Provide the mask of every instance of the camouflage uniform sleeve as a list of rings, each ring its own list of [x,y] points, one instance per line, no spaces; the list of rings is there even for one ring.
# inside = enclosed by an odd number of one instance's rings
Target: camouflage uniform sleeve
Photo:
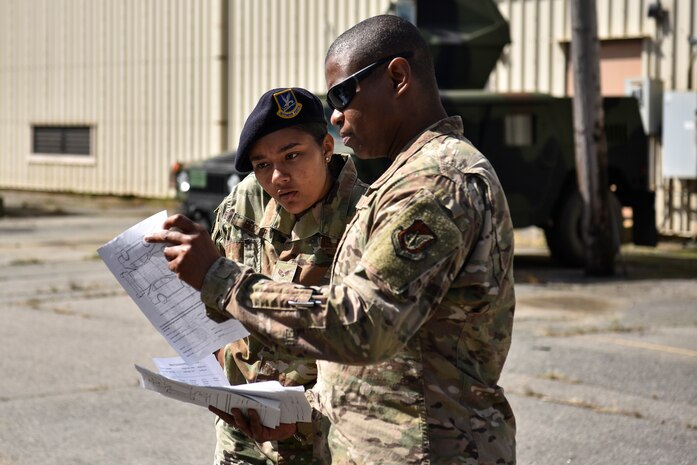
[[[229,241],[234,229],[228,221],[224,220],[231,215],[230,211],[234,209],[235,201],[237,194],[237,186],[235,186],[231,192],[220,204],[215,210],[215,218],[211,237],[219,251],[223,255],[225,255],[225,243]]]
[[[207,304],[233,316],[268,345],[279,344],[294,355],[344,363],[376,363],[389,358],[402,348],[432,314],[462,267],[480,232],[482,220],[481,209],[483,194],[476,180],[470,178],[464,187],[449,185],[444,192],[442,185],[432,188],[416,187],[411,190],[403,188],[390,197],[378,199],[377,214],[359,262],[340,282],[319,289],[272,281],[240,265],[220,259],[211,269],[205,279],[202,297]],[[346,243],[350,242],[350,236],[364,226],[355,224],[347,233]],[[438,183],[453,184],[441,179]]]

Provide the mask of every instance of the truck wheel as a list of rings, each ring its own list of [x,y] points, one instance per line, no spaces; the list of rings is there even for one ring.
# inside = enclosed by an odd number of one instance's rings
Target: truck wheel
[[[552,258],[564,266],[583,267],[586,261],[585,252],[585,246],[582,236],[582,218],[583,202],[579,192],[575,191],[568,196],[554,222],[553,226],[544,229],[545,235]],[[609,207],[611,212],[614,253],[618,253],[621,242],[622,220],[621,205],[614,193],[609,194]]]

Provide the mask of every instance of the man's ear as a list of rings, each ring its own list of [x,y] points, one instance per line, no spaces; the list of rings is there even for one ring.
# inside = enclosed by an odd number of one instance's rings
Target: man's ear
[[[407,90],[411,87],[413,77],[410,64],[405,58],[399,57],[393,59],[388,66],[388,74],[393,84],[393,88],[398,96],[402,95]]]

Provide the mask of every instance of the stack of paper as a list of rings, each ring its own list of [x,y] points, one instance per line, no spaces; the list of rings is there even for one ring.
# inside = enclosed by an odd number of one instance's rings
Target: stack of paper
[[[161,229],[168,214],[164,210],[127,230],[97,250],[105,264],[152,324],[182,358],[154,359],[160,374],[135,365],[141,376],[141,386],[168,397],[206,407],[210,405],[228,413],[233,408],[240,408],[245,414],[249,408],[257,410],[263,425],[273,428],[282,423],[309,422],[312,409],[305,398],[303,387],[284,387],[275,381],[236,386],[229,385],[216,359],[211,354],[228,343],[239,339],[249,334],[239,322],[232,319],[220,324],[208,319],[199,292],[178,279],[168,268],[161,244],[151,244],[143,240],[144,235]]]
[[[245,415],[248,409],[256,409],[264,426],[275,428],[281,423],[309,422],[311,418],[311,408],[306,399],[303,387],[285,387],[276,381],[269,381],[237,386],[229,386],[216,359],[212,355],[198,363],[188,364],[180,358],[154,359],[160,373],[160,375],[137,365],[136,368],[141,376],[141,384],[145,388],[177,400],[205,407],[210,405],[228,413],[233,408],[240,408]]]

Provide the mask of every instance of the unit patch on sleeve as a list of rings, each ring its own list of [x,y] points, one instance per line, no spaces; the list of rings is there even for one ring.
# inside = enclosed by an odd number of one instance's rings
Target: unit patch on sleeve
[[[379,281],[381,286],[386,286],[394,293],[402,293],[420,276],[452,255],[454,250],[462,245],[463,238],[461,232],[431,192],[423,189],[410,196],[408,203],[387,217],[386,223],[380,226],[370,238],[361,259],[364,268]]]
[[[397,227],[392,234],[392,240],[393,246],[397,255],[411,260],[419,260],[423,259],[425,255],[424,251],[432,245],[436,241],[437,237],[425,223],[420,219],[416,219],[408,228]]]

